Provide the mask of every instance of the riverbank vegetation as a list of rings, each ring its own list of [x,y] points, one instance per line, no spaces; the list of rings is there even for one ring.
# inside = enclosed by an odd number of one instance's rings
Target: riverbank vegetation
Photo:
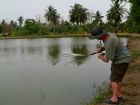
[[[113,2],[112,3],[109,10],[107,10],[106,15],[106,17],[104,17],[108,20],[105,22],[103,21],[104,15],[103,17],[100,11],[93,12],[92,10],[89,10],[82,5],[75,3],[71,8],[69,11],[69,20],[66,20],[68,21],[62,19],[61,16],[58,11],[54,7],[50,5],[47,9],[44,10],[44,19],[39,16],[35,19],[29,19],[25,17],[21,16],[19,16],[19,17],[16,21],[12,20],[8,22],[4,19],[0,21],[0,36],[3,37],[17,37],[36,36],[34,37],[42,36],[46,36],[44,37],[56,35],[57,36],[62,35],[62,34],[66,36],[71,34],[75,35],[80,34],[86,34],[95,26],[102,27],[100,28],[106,29],[112,32],[126,33],[140,33],[140,2],[137,0],[128,0],[130,1],[124,0],[110,0]],[[124,5],[126,5],[127,4],[131,4],[130,9],[126,9]],[[46,20],[44,21],[41,20]]]

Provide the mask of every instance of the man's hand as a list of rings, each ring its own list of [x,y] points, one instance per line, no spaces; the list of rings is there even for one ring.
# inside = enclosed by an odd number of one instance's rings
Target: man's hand
[[[97,58],[98,58],[107,63],[109,62],[109,60],[104,54],[100,53],[96,53]]]
[[[99,53],[100,53],[106,49],[104,47],[100,47],[99,50],[98,48],[96,52]]]
[[[101,53],[96,53],[97,58],[101,59],[102,57]]]

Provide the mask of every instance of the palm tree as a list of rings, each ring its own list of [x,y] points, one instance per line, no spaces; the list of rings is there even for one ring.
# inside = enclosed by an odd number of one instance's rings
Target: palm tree
[[[75,3],[74,6],[71,6],[72,9],[69,11],[70,16],[69,14],[70,20],[70,22],[74,23],[72,24],[76,23],[78,25],[82,23],[84,24],[87,20],[88,18],[88,13],[89,15],[87,8],[84,8],[82,5],[78,4]]]
[[[128,12],[126,8],[125,9],[123,4],[122,6],[122,1],[118,0],[112,0],[112,4],[110,9],[111,10],[107,11],[107,19],[109,23],[113,26],[114,32],[118,32],[119,26],[121,22],[124,17]]]
[[[98,11],[94,14],[93,18],[96,19],[93,21],[97,24],[96,25],[102,28],[102,23],[103,23],[102,19],[104,16],[103,17],[99,11]]]
[[[22,16],[20,16],[17,20],[19,24],[20,29],[21,28],[24,20]]]
[[[48,21],[51,26],[53,26],[53,30],[55,33],[55,29],[56,27],[59,23],[59,21],[60,15],[58,14],[56,9],[53,8],[55,7],[49,6],[47,10],[44,11],[46,11],[45,16],[46,20]]]

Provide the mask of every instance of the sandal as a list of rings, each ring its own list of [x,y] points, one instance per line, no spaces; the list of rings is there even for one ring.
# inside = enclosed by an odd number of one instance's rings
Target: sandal
[[[122,101],[124,99],[122,95],[121,97],[118,97],[118,101]],[[111,98],[111,96],[107,97],[110,98]]]
[[[118,101],[122,101],[124,99],[122,95],[121,97],[118,97]]]
[[[106,100],[105,103],[110,104],[119,104],[119,101],[114,102],[110,99],[112,98],[110,98]]]

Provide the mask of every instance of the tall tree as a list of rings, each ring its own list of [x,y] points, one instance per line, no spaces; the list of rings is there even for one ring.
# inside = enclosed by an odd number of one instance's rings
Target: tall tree
[[[12,32],[13,31],[17,28],[17,23],[12,20],[11,20],[10,24],[9,24]]]
[[[88,9],[83,7],[82,5],[78,4],[75,3],[74,6],[71,6],[71,10],[69,12],[70,22],[72,22],[74,24],[75,23],[79,25],[79,24],[83,23],[83,24],[87,21],[88,17],[88,13],[89,15],[88,10]]]
[[[112,0],[112,4],[110,10],[107,11],[107,19],[109,23],[111,23],[115,32],[118,32],[119,26],[121,22],[124,17],[128,12],[126,8],[125,9],[123,4],[122,6],[122,2],[124,1],[116,0]]]
[[[1,32],[4,33],[2,34],[7,33],[7,24],[5,20],[3,19],[1,23]]]
[[[2,32],[2,27],[0,23],[0,35]]]
[[[19,24],[20,29],[21,28],[24,20],[22,16],[20,16],[17,20]]]
[[[49,6],[47,10],[44,11],[46,11],[45,16],[46,20],[48,21],[51,26],[53,26],[53,31],[55,32],[56,27],[59,23],[59,20],[60,16],[57,12],[57,11],[54,7],[50,6]]]
[[[102,23],[103,23],[102,19],[104,16],[103,17],[99,11],[98,11],[94,14],[93,18],[96,19],[93,21],[97,24],[96,25],[102,28]]]
[[[130,22],[132,27],[130,28],[135,29],[135,32],[139,32],[140,34],[140,0],[129,0],[131,4],[130,14],[129,21]]]

